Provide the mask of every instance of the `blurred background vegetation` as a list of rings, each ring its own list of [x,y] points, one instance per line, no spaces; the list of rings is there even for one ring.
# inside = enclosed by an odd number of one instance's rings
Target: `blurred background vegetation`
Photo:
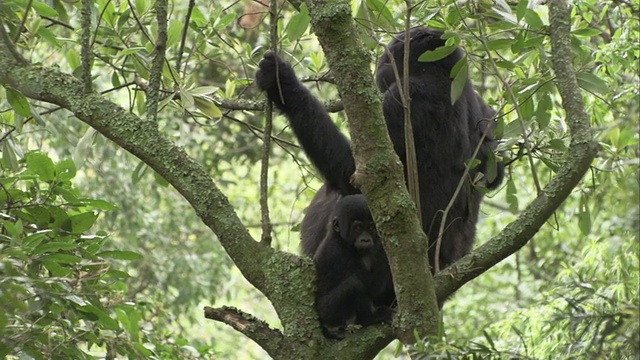
[[[45,103],[30,102],[9,87],[0,88],[0,332],[0,356],[15,358],[133,358],[254,359],[267,357],[257,345],[221,324],[203,319],[203,305],[233,305],[279,325],[270,304],[240,276],[216,239],[177,192],[147,166],[64,111]],[[573,1],[574,64],[589,116],[603,148],[579,187],[526,247],[461,289],[445,304],[442,335],[439,340],[420,341],[411,348],[389,347],[379,358],[414,356],[427,358],[631,359],[640,357],[638,294],[639,280],[639,120],[638,75],[640,7],[637,1]],[[170,0],[167,54],[158,122],[161,129],[209,171],[256,239],[260,237],[259,179],[264,98],[252,84],[256,63],[270,44],[268,2],[220,0],[195,4]],[[415,4],[413,24],[442,28],[467,51],[471,78],[484,99],[501,112],[499,134],[509,164],[506,184],[485,199],[476,242],[484,242],[515,218],[538,193],[534,177],[543,186],[561,164],[569,137],[550,68],[547,7],[539,1],[512,2],[424,2]],[[145,116],[145,96],[157,28],[153,0],[119,1],[99,0],[91,2],[94,89],[134,113]],[[9,0],[0,5],[2,24],[27,60],[78,75],[80,66],[81,2]],[[320,183],[282,117],[275,117],[269,176],[269,200],[275,248],[297,253],[299,226],[305,208]],[[321,100],[338,100],[323,54],[311,30],[304,5],[298,12],[290,3],[278,3],[278,38],[280,50]],[[361,36],[376,60],[381,46],[403,27],[404,2],[352,1]],[[345,115],[335,111],[333,120],[344,129]]]

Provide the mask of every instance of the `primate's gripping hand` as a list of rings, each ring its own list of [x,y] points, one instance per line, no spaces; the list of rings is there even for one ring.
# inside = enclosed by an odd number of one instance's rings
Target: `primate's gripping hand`
[[[284,110],[295,102],[296,93],[299,89],[304,88],[297,78],[293,69],[290,64],[281,59],[275,52],[270,50],[265,53],[263,58],[259,63],[259,69],[256,73],[255,80],[258,87],[266,92],[269,100],[275,103],[276,106],[282,110]]]

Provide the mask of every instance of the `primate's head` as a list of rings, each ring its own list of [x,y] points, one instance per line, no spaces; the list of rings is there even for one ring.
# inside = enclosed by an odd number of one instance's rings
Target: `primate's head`
[[[419,62],[418,59],[424,52],[432,50],[445,45],[446,40],[441,38],[443,33],[437,30],[420,27],[410,30],[410,43],[409,58],[410,76],[419,77],[431,76],[434,74],[442,75],[443,74],[448,75],[456,62],[462,58],[462,52],[458,47],[448,56],[436,62]],[[396,77],[394,72],[390,54],[392,54],[400,78],[403,74],[404,38],[404,33],[401,33],[390,42],[378,62],[376,73],[376,83],[381,92],[386,92],[396,81]]]
[[[359,251],[368,251],[380,245],[380,240],[371,214],[364,196],[359,194],[357,195],[349,195],[343,197],[337,202],[332,223],[332,228],[335,233],[339,235],[341,239],[353,245]]]

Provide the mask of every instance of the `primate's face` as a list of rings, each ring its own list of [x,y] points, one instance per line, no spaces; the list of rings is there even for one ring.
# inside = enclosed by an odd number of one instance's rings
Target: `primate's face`
[[[379,239],[375,225],[372,221],[363,221],[355,220],[350,224],[348,236],[352,241],[355,248],[359,251],[367,251],[373,248],[379,243]]]

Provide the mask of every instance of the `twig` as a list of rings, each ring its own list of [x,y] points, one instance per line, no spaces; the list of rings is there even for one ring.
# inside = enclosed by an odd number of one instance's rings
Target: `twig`
[[[91,17],[93,1],[89,0],[83,0],[81,7],[81,26],[82,30],[81,37],[81,55],[82,79],[85,93],[90,93],[92,89],[91,62]]]
[[[157,0],[155,6],[156,18],[158,26],[157,33],[157,37],[154,49],[156,50],[152,61],[152,65],[149,77],[149,88],[147,94],[147,119],[151,121],[156,121],[157,119],[158,106],[160,94],[160,89],[162,82],[162,70],[165,59],[166,44],[167,38],[167,0]]]
[[[265,106],[265,126],[263,136],[260,182],[260,198],[261,214],[262,232],[261,243],[270,245],[272,240],[271,231],[272,233],[272,226],[269,215],[268,198],[268,178],[269,162],[271,143],[271,137],[273,117],[273,105],[271,101],[266,101]],[[269,8],[270,18],[271,49],[277,53],[278,40],[277,33],[277,1],[272,1]]]

